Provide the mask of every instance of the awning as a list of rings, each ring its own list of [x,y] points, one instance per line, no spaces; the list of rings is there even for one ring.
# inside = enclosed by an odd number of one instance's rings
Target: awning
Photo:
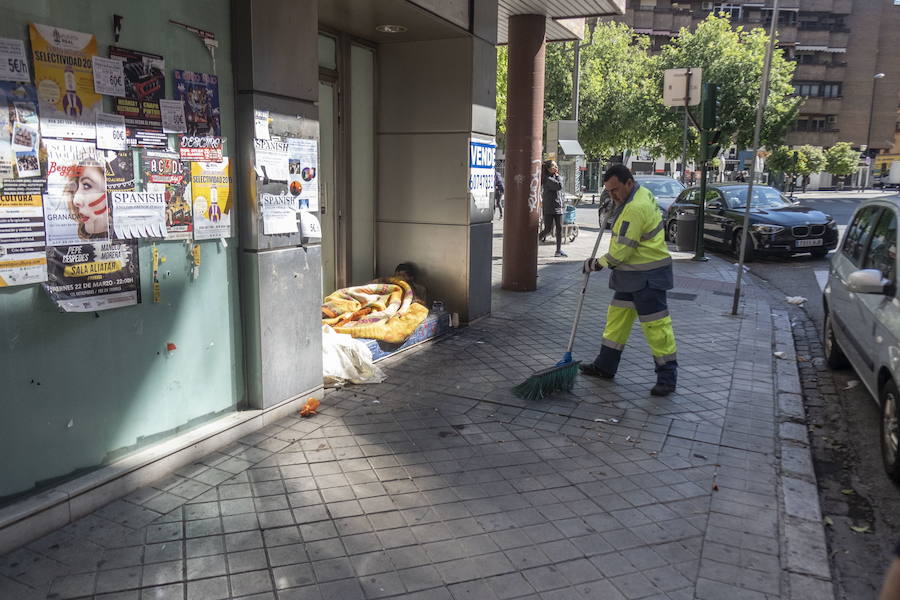
[[[558,144],[562,149],[563,153],[567,156],[577,156],[585,154],[582,148],[577,140],[558,140]]]
[[[498,44],[508,43],[508,20],[511,15],[538,14],[547,16],[546,38],[548,42],[580,39],[584,38],[584,18],[599,16],[625,15],[625,0],[498,0]]]
[[[800,51],[816,51],[821,52],[842,53],[846,53],[847,49],[834,47],[821,46],[799,45],[799,44],[795,46],[795,50]]]

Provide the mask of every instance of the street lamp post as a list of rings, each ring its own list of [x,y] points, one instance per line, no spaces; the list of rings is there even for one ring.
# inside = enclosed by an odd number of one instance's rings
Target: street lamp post
[[[867,166],[865,179],[862,188],[863,192],[868,186],[872,167],[870,153],[871,130],[872,130],[875,95],[875,88],[877,80],[885,77],[885,73],[881,72],[872,75],[872,80],[870,106],[865,149]]]

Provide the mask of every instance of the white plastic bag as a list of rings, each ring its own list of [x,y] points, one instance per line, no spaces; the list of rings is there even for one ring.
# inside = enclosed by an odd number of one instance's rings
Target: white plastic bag
[[[347,334],[336,333],[329,325],[323,325],[323,378],[325,387],[340,387],[348,383],[361,384],[382,382],[386,377],[383,371],[374,364],[371,352],[364,342],[358,340]]]

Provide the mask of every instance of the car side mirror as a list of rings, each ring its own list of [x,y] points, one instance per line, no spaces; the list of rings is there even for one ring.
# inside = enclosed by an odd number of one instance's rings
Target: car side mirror
[[[852,292],[864,294],[874,294],[883,295],[890,294],[895,288],[893,282],[884,278],[880,270],[876,269],[863,269],[852,272],[848,277],[847,287]]]
[[[711,201],[707,203],[707,209],[714,210],[721,210],[722,206],[721,202],[717,201]]]

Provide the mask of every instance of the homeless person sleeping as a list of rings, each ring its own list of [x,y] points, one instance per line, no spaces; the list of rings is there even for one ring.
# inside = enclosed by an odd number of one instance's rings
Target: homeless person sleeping
[[[377,279],[368,284],[340,289],[326,297],[322,306],[323,323],[333,328],[335,332],[348,334],[356,338],[367,338],[393,343],[403,343],[427,317],[428,313],[425,287],[416,281],[417,273],[415,266],[410,263],[403,263],[397,266],[393,276]]]

